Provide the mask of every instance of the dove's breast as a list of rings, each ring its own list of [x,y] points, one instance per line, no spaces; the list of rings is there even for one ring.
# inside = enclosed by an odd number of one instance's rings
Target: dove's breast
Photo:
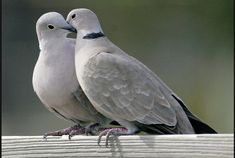
[[[34,90],[37,94],[42,102],[47,106],[62,106],[63,104],[67,104],[72,96],[72,94],[78,86],[78,84],[75,72],[74,61],[74,45],[69,41],[60,41],[55,48],[54,44],[49,45],[44,49],[40,52],[39,57],[35,66],[33,74],[33,86]]]
[[[72,45],[66,45],[66,47],[62,45],[61,51],[52,50],[45,52],[42,51],[39,56],[38,60],[35,66],[33,74],[33,86],[34,90],[42,102],[50,111],[54,113],[58,116],[67,120],[75,122],[80,123],[80,121],[86,122],[95,120],[97,116],[91,116],[88,110],[84,109],[84,105],[78,101],[74,95],[74,92],[76,92],[79,86],[75,71],[74,54],[74,49],[71,49],[75,46],[73,44],[71,48],[67,48]]]
[[[72,92],[74,92],[78,86],[78,84],[75,73],[74,67],[71,66],[65,63],[61,63],[58,61],[54,63],[51,63],[51,65],[48,65],[45,58],[40,56],[34,70],[33,77],[33,87],[35,91],[44,104],[52,106],[59,106],[62,104],[66,104],[67,101],[68,103],[69,98],[72,97]]]

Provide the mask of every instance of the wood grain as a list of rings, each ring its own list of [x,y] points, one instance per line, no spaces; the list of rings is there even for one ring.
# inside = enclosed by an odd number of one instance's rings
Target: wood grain
[[[150,157],[163,158],[169,157],[173,158],[232,158],[234,153],[233,150],[233,134],[202,134],[200,135],[141,135],[125,136],[113,137],[110,141],[107,149],[104,145],[104,138],[102,139],[101,146],[97,146],[97,136],[76,136],[69,140],[67,136],[59,137],[50,137],[46,140],[42,139],[42,136],[2,136],[2,156],[6,158],[31,157],[103,157],[141,157],[146,158]]]

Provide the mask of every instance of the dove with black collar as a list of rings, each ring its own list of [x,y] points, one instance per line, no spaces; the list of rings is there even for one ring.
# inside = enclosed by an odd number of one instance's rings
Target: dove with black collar
[[[110,41],[105,35],[102,29],[99,21],[95,13],[88,9],[82,8],[72,10],[67,17],[67,22],[77,30],[77,37],[75,49],[75,67],[78,80],[84,92],[95,108],[106,117],[116,121],[125,127],[127,129],[119,128],[103,131],[100,136],[107,134],[106,145],[107,145],[109,135],[113,134],[114,135],[133,134],[142,131],[153,134],[183,134],[206,133],[216,133],[213,129],[201,121],[190,112],[178,96],[152,71],[145,65],[133,57],[126,53]]]

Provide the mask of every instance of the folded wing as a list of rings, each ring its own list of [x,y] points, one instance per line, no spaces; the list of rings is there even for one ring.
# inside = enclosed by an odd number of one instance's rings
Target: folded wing
[[[123,119],[130,121],[137,121],[144,124],[164,124],[170,126],[175,126],[177,122],[176,119],[176,115],[174,111],[162,92],[160,88],[160,83],[140,65],[136,62],[132,61],[132,59],[125,56],[122,56],[106,52],[102,52],[91,58],[85,67],[84,76],[87,84],[89,84],[88,88],[85,90],[89,92],[91,100],[93,104],[99,110],[112,117]]]

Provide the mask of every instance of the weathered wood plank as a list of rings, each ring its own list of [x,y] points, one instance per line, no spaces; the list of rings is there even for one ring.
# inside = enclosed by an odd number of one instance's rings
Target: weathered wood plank
[[[232,158],[234,153],[233,150],[233,134],[205,134],[201,135],[143,135],[123,136],[112,138],[107,149],[104,145],[104,138],[100,147],[97,144],[97,136],[76,136],[69,140],[67,136],[59,137],[50,137],[46,140],[42,139],[42,136],[2,136],[2,156],[6,158],[25,157],[145,157],[143,158],[152,157],[159,157],[164,158],[168,157],[183,158],[220,158]]]

